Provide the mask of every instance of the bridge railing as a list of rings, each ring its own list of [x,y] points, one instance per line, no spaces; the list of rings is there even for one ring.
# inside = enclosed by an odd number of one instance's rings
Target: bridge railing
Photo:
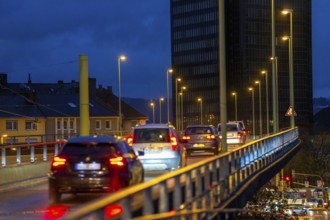
[[[12,145],[0,146],[1,150],[1,167],[5,167],[8,165],[19,165],[33,163],[37,162],[37,154],[41,157],[41,161],[46,161],[51,158],[55,155],[57,155],[60,148],[66,141],[62,141],[46,142],[36,143],[16,144]]]
[[[293,128],[252,142],[242,146],[232,151],[224,153],[172,172],[163,175],[141,184],[129,187],[98,200],[93,201],[76,208],[61,219],[83,219],[87,217],[94,219],[108,219],[113,217],[117,219],[156,219],[156,215],[169,216],[175,216],[178,212],[183,213],[193,213],[197,210],[213,210],[225,209],[230,202],[232,197],[240,188],[245,183],[254,175],[285,154],[292,148],[296,146],[299,141],[297,128]],[[196,219],[200,219],[218,213],[204,211],[197,213]]]

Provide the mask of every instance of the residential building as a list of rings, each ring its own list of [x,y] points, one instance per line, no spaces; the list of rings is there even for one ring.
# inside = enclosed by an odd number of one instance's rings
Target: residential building
[[[3,73],[0,76],[0,132],[2,144],[8,143],[10,144],[32,142],[53,141],[61,139],[67,139],[73,136],[79,135],[80,129],[80,109],[79,82],[73,81],[66,83],[59,81],[56,83],[33,83],[29,75],[28,83],[7,83],[7,74]],[[105,135],[115,135],[119,134],[118,130],[119,120],[118,112],[110,103],[114,100],[118,100],[112,93],[101,97],[97,97],[96,82],[95,78],[89,78],[89,104],[90,126],[90,134]],[[128,134],[132,128],[127,125],[132,125],[138,123],[145,123],[147,117],[132,108],[123,102],[123,115],[125,116],[124,123],[126,130],[122,130],[124,135]]]

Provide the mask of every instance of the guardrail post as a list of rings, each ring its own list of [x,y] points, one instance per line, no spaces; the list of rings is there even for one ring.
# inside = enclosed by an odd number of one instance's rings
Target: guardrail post
[[[2,148],[2,166],[5,167],[6,165],[6,148]]]
[[[58,150],[59,152],[58,148],[58,144],[55,144],[55,147],[54,145],[55,149],[54,156],[57,156],[58,154]]]
[[[17,147],[17,155],[16,160],[17,164],[21,164],[21,147]]]
[[[30,158],[30,162],[33,163],[35,162],[35,151],[34,146],[31,146],[30,151],[31,153]]]
[[[43,161],[47,161],[47,146],[46,143],[43,147]]]

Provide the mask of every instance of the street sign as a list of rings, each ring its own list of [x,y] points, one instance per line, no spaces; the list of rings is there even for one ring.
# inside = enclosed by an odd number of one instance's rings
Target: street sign
[[[293,112],[292,106],[289,106],[288,110],[286,111],[285,116],[291,117],[292,116],[297,116],[296,112],[295,111]]]

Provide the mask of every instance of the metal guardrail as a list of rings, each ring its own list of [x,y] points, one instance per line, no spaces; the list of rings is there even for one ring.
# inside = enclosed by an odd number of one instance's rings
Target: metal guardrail
[[[36,161],[36,152],[41,152],[42,157],[42,161],[47,161],[49,155],[57,155],[60,148],[65,142],[66,141],[56,141],[54,142],[33,143],[23,144],[11,145],[1,146],[1,165],[2,167],[6,167],[8,165],[20,165],[23,163],[35,163]]]
[[[63,220],[74,219],[112,219],[152,219],[159,215],[165,217],[160,219],[180,219],[180,217],[173,218],[173,213],[179,213],[181,217],[185,213],[189,213],[194,219],[209,219],[217,215],[219,211],[217,213],[204,211],[199,213],[195,210],[217,210],[226,208],[232,196],[239,190],[241,185],[246,182],[257,173],[260,172],[273,162],[288,152],[293,147],[291,143],[296,143],[298,139],[298,128],[293,128],[249,143],[238,148],[232,151],[221,154],[167,174],[163,175],[144,183],[121,190],[108,196],[77,207],[71,212],[62,218]]]

